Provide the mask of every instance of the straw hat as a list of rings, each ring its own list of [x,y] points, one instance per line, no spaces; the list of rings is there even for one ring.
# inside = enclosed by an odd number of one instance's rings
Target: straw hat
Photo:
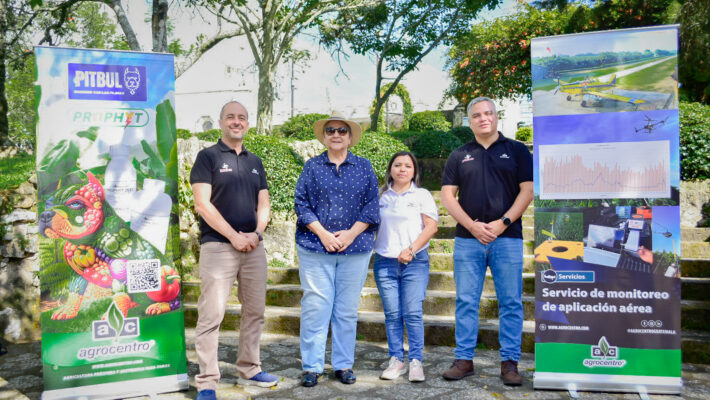
[[[361,133],[362,131],[360,125],[354,121],[348,120],[339,112],[334,110],[329,118],[325,119],[319,120],[315,123],[313,128],[314,132],[317,138],[321,143],[325,144],[324,139],[324,127],[328,121],[340,121],[348,125],[350,129],[351,133],[351,141],[349,147],[353,147],[357,144],[361,137]]]

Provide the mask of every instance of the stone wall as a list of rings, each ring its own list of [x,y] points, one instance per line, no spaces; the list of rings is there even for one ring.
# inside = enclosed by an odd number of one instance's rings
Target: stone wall
[[[2,212],[0,220],[0,333],[6,340],[15,341],[40,339],[39,322],[39,288],[38,235],[36,205],[36,175],[33,174],[29,181],[22,184],[16,190],[0,192],[0,208]]]
[[[36,178],[34,174],[30,180],[15,190],[0,192],[0,289],[0,335],[11,341],[35,340],[40,338],[39,317],[39,288],[38,236],[36,206]],[[183,254],[182,258],[183,270],[186,280],[196,278],[196,267],[199,254],[199,231],[198,220],[193,207],[188,172],[198,151],[212,143],[193,138],[186,140],[178,140],[179,168],[181,197],[180,222],[180,235]],[[295,265],[295,250],[294,246],[295,218],[292,213],[277,213],[272,216],[271,222],[265,234],[265,245],[270,266],[281,267]],[[694,227],[704,222],[709,217],[701,211],[710,201],[710,181],[681,183],[681,226]],[[298,142],[293,145],[294,151],[306,159],[323,152],[324,147],[316,140],[304,142]],[[426,165],[434,170],[437,165]]]

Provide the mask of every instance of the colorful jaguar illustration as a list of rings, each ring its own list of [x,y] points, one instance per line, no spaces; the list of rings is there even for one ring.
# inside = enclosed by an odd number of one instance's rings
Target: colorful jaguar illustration
[[[39,232],[46,237],[54,239],[62,238],[66,241],[63,251],[66,262],[76,273],[70,281],[68,298],[52,313],[52,319],[58,320],[71,319],[77,316],[89,283],[108,289],[125,318],[129,309],[138,306],[137,300],[144,304],[149,304],[145,310],[145,315],[156,315],[180,308],[180,276],[161,253],[147,241],[130,229],[126,222],[119,217],[105,200],[104,187],[90,171],[87,175],[88,182],[84,185],[75,185],[59,188],[54,194],[52,200],[48,201],[46,210],[39,216]],[[128,293],[127,284],[127,266],[130,260],[158,260],[160,264],[160,289],[143,293]]]

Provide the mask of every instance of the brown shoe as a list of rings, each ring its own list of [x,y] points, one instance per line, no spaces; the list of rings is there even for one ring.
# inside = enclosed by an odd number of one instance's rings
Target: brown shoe
[[[522,378],[519,374],[516,361],[508,360],[501,362],[501,378],[504,384],[510,386],[520,386],[522,383]]]
[[[474,375],[474,369],[472,360],[456,359],[448,370],[443,373],[443,378],[447,380],[459,380],[465,377],[469,376]]]

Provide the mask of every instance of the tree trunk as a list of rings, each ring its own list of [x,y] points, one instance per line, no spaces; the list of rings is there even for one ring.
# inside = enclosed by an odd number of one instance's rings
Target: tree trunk
[[[263,61],[259,68],[259,83],[258,98],[257,121],[257,134],[261,135],[270,133],[272,128],[273,118],[274,87],[273,83],[274,77],[274,71],[275,67],[269,62]]]
[[[126,41],[130,48],[134,51],[142,51],[142,50],[136,35],[124,10],[120,0],[109,0],[107,3],[113,10],[115,12],[117,20],[123,31]]]
[[[0,9],[0,145],[10,145],[9,137],[8,106],[5,89],[6,77],[6,65],[7,51],[6,34],[8,29],[7,10],[7,6],[3,3]]]
[[[379,122],[379,117],[382,107],[386,101],[385,97],[381,97],[376,103],[373,112],[371,116],[371,121],[370,130],[373,131],[377,131]]]
[[[167,30],[168,4],[167,0],[153,0],[152,21],[152,26],[153,52],[168,52]]]

